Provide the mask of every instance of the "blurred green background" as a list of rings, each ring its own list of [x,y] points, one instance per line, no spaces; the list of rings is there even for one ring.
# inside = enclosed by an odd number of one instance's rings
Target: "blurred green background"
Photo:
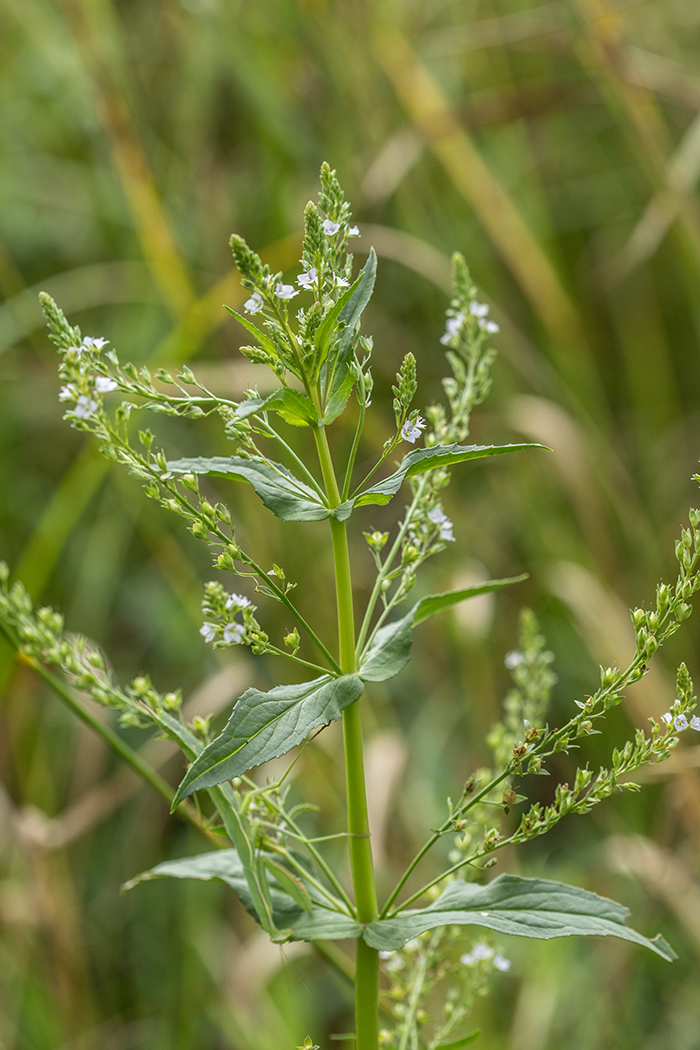
[[[363,453],[368,459],[392,426],[382,399],[406,350],[417,355],[423,404],[440,394],[442,328],[452,250],[462,250],[501,327],[493,392],[473,421],[476,441],[533,439],[554,448],[460,471],[445,497],[459,542],[431,566],[432,586],[529,571],[528,583],[421,629],[411,670],[372,694],[366,720],[375,843],[385,884],[444,813],[444,800],[487,755],[482,740],[510,683],[502,659],[515,642],[519,606],[533,607],[556,654],[555,720],[595,686],[598,664],[627,663],[634,648],[627,607],[650,602],[659,575],[674,579],[673,543],[698,490],[690,479],[700,453],[700,9],[694,0],[412,0],[0,0],[0,554],[38,599],[63,608],[69,627],[98,639],[122,677],[147,670],[162,691],[183,684],[190,710],[222,712],[246,685],[271,683],[280,670],[235,653],[217,661],[198,636],[202,582],[212,575],[206,551],[61,420],[55,355],[42,328],[36,293],[47,289],[85,333],[107,336],[123,358],[169,366],[186,361],[219,392],[235,396],[260,376],[236,351],[242,334],[221,307],[243,301],[226,245],[231,231],[241,232],[275,269],[291,270],[298,256],[301,214],[325,158],[338,170],[362,230],[361,251],[374,244],[381,260],[377,288],[363,327],[375,337],[376,410]],[[0,1046],[5,1050],[277,1050],[349,1030],[347,991],[306,946],[271,947],[222,885],[153,883],[120,897],[120,883],[157,861],[204,846],[127,774],[0,641]],[[619,798],[500,862],[510,870],[564,878],[626,902],[638,930],[663,933],[681,955],[673,967],[623,942],[506,943],[513,964],[475,1014],[486,1050],[696,1050],[700,1045],[700,742],[689,734],[667,764],[649,774],[642,794]],[[245,542],[262,562],[282,559],[306,612],[332,625],[324,528],[280,526],[243,487],[227,489]],[[691,620],[582,756],[597,765],[646,718],[667,710],[679,659],[697,676],[699,625]],[[330,827],[340,820],[336,733],[330,729],[308,753],[294,789],[316,798]],[[226,453],[215,424],[167,425],[157,428],[170,452]],[[164,743],[130,736],[175,783],[182,769]],[[363,512],[362,528],[391,526],[392,507]],[[370,560],[358,544],[358,591],[371,583]],[[264,609],[272,628],[287,627],[276,609]],[[573,766],[563,758],[556,771],[564,780]]]

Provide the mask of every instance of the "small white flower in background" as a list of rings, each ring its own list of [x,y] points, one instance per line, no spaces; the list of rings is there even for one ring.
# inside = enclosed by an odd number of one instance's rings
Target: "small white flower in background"
[[[251,605],[250,601],[247,597],[233,593],[228,595],[225,604],[225,608],[229,609],[234,605],[236,605],[238,609],[243,609]]]
[[[421,943],[420,938],[416,937],[411,939],[404,944],[404,949],[410,952],[417,951],[421,947]]]
[[[496,969],[502,972],[507,972],[511,966],[511,962],[500,953],[497,953],[493,959],[493,964]]]
[[[75,400],[77,397],[77,389],[71,384],[67,384],[62,386],[59,392],[59,401],[64,401]]]
[[[694,715],[691,719],[689,724],[691,729],[700,732],[700,716]]]
[[[504,662],[507,669],[512,670],[521,664],[522,664],[524,659],[522,653],[516,651],[507,652]]]
[[[675,716],[673,721],[674,727],[678,732],[683,731],[688,728],[688,719],[684,714],[680,714]]]
[[[255,314],[259,312],[263,309],[263,301],[260,293],[254,292],[249,299],[245,302],[243,307],[244,311],[250,314]]]
[[[481,961],[486,961],[492,958],[495,953],[494,949],[490,947],[483,942],[479,942],[472,947],[472,951],[461,956],[460,961],[463,965],[472,966]]]
[[[445,542],[456,542],[455,538],[452,531],[453,527],[453,523],[448,519],[440,525],[439,534],[439,539]]]
[[[427,425],[425,421],[419,415],[414,422],[407,420],[404,424],[401,431],[401,437],[408,442],[413,443],[421,436],[421,432]]]
[[[446,321],[446,331],[440,339],[441,344],[446,345],[456,336],[462,327],[464,322],[464,316],[460,314],[455,317],[448,317]]]
[[[346,278],[338,276],[339,275],[334,275],[335,287],[344,288],[349,286],[349,282]]]
[[[214,624],[205,622],[200,629],[199,633],[202,635],[207,643],[211,643],[216,637],[216,628]]]
[[[239,644],[242,642],[245,632],[245,628],[240,624],[232,622],[226,625],[223,632],[223,640],[227,643]]]
[[[282,284],[284,283],[277,283],[275,290],[275,295],[279,298],[285,300],[290,300],[298,294],[292,285]]]
[[[661,720],[670,726],[673,720],[673,716],[669,711],[661,716]]]
[[[360,231],[358,225],[354,225],[349,227],[347,233],[347,237],[360,237]]]
[[[486,304],[479,303],[476,299],[470,302],[470,312],[474,317],[483,318],[488,314],[490,307]]]
[[[399,955],[392,953],[393,957],[386,962],[385,971],[390,973],[398,971],[404,968],[405,964],[403,958]]]
[[[113,378],[106,376],[97,376],[95,380],[95,388],[100,393],[106,393],[117,389],[118,384]]]
[[[449,520],[443,510],[438,507],[434,507],[427,515],[428,519],[433,523],[438,525]]]
[[[87,336],[82,339],[82,349],[88,349],[101,350],[109,341],[101,337],[97,338]]]
[[[395,952],[393,951],[379,951],[379,959],[386,960],[394,956]]]
[[[302,288],[307,288],[315,283],[317,278],[317,272],[316,268],[310,268],[307,272],[302,274],[297,277],[297,282]]]
[[[77,400],[76,406],[73,411],[74,415],[78,418],[86,419],[93,415],[98,407],[97,402],[89,398],[85,395],[80,395]]]
[[[336,234],[340,228],[340,224],[334,222],[329,219],[325,219],[323,223],[323,228],[324,232],[327,236],[331,236]]]
[[[484,330],[492,334],[494,334],[500,331],[500,327],[495,321],[491,320],[486,321],[480,320],[479,323],[479,327]]]

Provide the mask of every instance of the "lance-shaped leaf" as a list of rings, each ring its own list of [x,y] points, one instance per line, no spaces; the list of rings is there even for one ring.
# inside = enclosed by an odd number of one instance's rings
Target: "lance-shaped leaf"
[[[325,675],[312,681],[296,685],[278,686],[266,693],[254,688],[248,689],[237,701],[227,724],[221,734],[206,747],[193,763],[179,787],[172,808],[195,790],[222,783],[244,773],[252,767],[284,754],[303,741],[312,729],[339,718],[344,709],[358,699],[363,690],[362,680],[354,675],[335,677]]]
[[[264,349],[275,358],[280,357],[273,341],[256,327],[253,323],[230,307],[224,306],[227,311],[244,327],[256,338]]]
[[[360,927],[351,917],[331,909],[326,900],[310,883],[305,889],[313,903],[311,908],[301,906],[278,885],[270,884],[269,891],[274,925],[281,931],[289,931],[291,939],[308,941],[353,938],[360,937]],[[139,875],[125,884],[124,889],[128,890],[142,882],[160,878],[194,879],[203,881],[220,880],[233,888],[250,914],[258,921],[241,861],[235,849],[225,849],[162,863]]]
[[[345,325],[337,350],[326,361],[321,373],[321,384],[324,391],[324,424],[329,425],[342,413],[355,381],[352,365],[354,333],[363,312],[372,294],[375,282],[377,261],[375,251],[371,248],[368,260],[358,279],[347,292],[351,292],[338,315],[336,323]]]
[[[549,450],[547,446],[535,443],[525,443],[494,446],[465,446],[457,444],[437,446],[410,451],[403,459],[399,467],[393,474],[337,507],[333,512],[333,516],[342,521],[349,517],[354,507],[372,504],[385,505],[396,494],[406,479],[436,468],[517,451],[537,448]]]
[[[364,929],[363,937],[370,946],[382,950],[395,950],[411,939],[430,929],[450,925],[474,925],[486,927],[500,933],[542,939],[576,935],[598,935],[615,936],[647,947],[666,960],[672,961],[677,956],[660,935],[650,940],[624,924],[629,912],[623,905],[580,888],[549,880],[502,875],[487,885],[480,886],[457,880],[449,883],[439,898],[427,908],[403,911],[391,919],[376,921]]]
[[[412,643],[412,629],[433,615],[470,598],[506,587],[526,579],[527,573],[516,577],[488,581],[482,584],[426,597],[422,599],[401,619],[384,626],[377,631],[362,660],[358,673],[364,681],[384,681],[396,675],[408,662]]]
[[[297,478],[283,465],[271,461],[265,462],[234,456],[209,458],[199,457],[168,461],[168,470],[177,473],[225,477],[249,483],[266,506],[281,519],[287,521],[319,521],[330,517],[330,511],[321,501],[312,488]]]
[[[235,413],[238,418],[246,418],[258,412],[275,411],[287,422],[296,426],[313,426],[318,425],[318,416],[310,399],[299,391],[285,387],[277,390],[268,397],[264,399],[257,397],[250,398],[240,403],[237,408]]]

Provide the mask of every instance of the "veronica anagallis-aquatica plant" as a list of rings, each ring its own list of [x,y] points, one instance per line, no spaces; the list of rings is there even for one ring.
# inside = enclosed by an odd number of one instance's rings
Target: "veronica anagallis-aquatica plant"
[[[319,204],[307,204],[300,274],[287,285],[236,235],[230,243],[247,297],[242,314],[230,311],[252,338],[241,350],[251,361],[269,366],[280,384],[269,397],[250,390],[237,402],[213,395],[187,367],[175,375],[122,363],[104,338],[83,337],[47,294],[41,296],[49,332],[60,353],[61,399],[72,427],[95,435],[103,455],[141,479],[146,495],[185,520],[192,534],[211,547],[215,569],[241,577],[248,595],[227,589],[219,579],[204,586],[202,636],[216,649],[239,645],[289,660],[304,669],[305,682],[244,691],[218,736],[201,717],[186,725],[179,693],[160,694],[146,676],[119,687],[96,645],[64,633],[62,616],[50,608],[35,609],[20,582],[10,587],[5,565],[0,578],[0,626],[25,659],[128,762],[220,848],[155,867],[132,881],[165,877],[223,880],[274,942],[354,940],[355,1043],[358,1050],[461,1047],[479,1035],[466,1030],[472,1001],[483,992],[490,972],[510,966],[493,934],[538,938],[599,934],[626,938],[671,961],[674,952],[660,937],[648,939],[626,926],[623,905],[560,882],[503,874],[487,882],[498,849],[545,834],[567,814],[585,813],[616,789],[635,789],[627,778],[636,768],[666,758],[684,729],[700,730],[691,680],[680,666],[677,699],[671,711],[612,753],[609,768],[579,767],[571,784],[556,784],[550,805],[528,804],[528,777],[545,774],[550,756],[579,746],[645,671],[653,654],[691,612],[689,600],[699,587],[700,512],[694,509],[676,547],[680,573],[674,585],[659,584],[653,609],[632,611],[637,649],[627,669],[602,668],[599,688],[577,704],[561,729],[547,725],[547,705],[554,678],[551,659],[532,613],[523,613],[519,646],[505,659],[515,678],[502,721],[489,735],[493,764],[470,777],[384,902],[377,899],[364,770],[361,713],[366,687],[396,676],[409,661],[413,631],[425,620],[476,595],[498,590],[522,577],[411,599],[421,566],[455,538],[441,499],[452,469],[470,461],[543,448],[529,444],[467,445],[471,412],[488,394],[496,324],[489,320],[461,255],[453,256],[453,294],[442,340],[452,374],[443,381],[446,402],[419,411],[412,407],[417,388],[415,358],[406,354],[393,385],[395,427],[370,471],[359,479],[355,466],[372,393],[372,340],[360,330],[376,277],[375,253],[356,275],[348,245],[359,233],[334,171],[322,166]],[[295,604],[294,589],[278,564],[269,571],[237,543],[232,510],[200,489],[201,478],[216,478],[215,487],[232,492],[236,481],[250,484],[266,509],[283,521],[329,523],[337,612],[337,643],[328,646]],[[304,806],[289,804],[287,778],[260,786],[248,771],[301,745],[314,730],[340,718],[343,724],[350,888],[324,857],[324,841],[304,832]],[[134,437],[133,416],[143,410],[191,419],[217,414],[234,455],[170,460],[147,428]],[[72,687],[117,712],[122,725],[154,728],[179,744],[189,765],[176,794],[120,737],[79,703]],[[410,496],[394,533],[363,533],[377,572],[367,605],[356,620],[348,532],[362,507],[387,504],[401,492]],[[272,639],[260,624],[254,598],[283,604],[296,625],[283,638]],[[345,410],[356,414],[354,440],[341,458],[328,436]],[[447,840],[448,869],[420,885],[421,862],[433,847]],[[287,441],[290,426],[311,430],[315,462],[305,462]],[[481,927],[478,939],[465,942],[465,926]],[[196,791],[201,800],[198,812],[187,799]]]

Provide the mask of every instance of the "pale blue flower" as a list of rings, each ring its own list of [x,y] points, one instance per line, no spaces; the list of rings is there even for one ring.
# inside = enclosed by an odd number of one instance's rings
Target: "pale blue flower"
[[[471,300],[469,308],[471,313],[474,317],[483,318],[488,314],[490,307],[486,304],[479,303],[477,300]]]
[[[460,314],[455,317],[448,317],[446,321],[446,331],[440,339],[441,344],[446,345],[450,343],[452,339],[456,336],[462,327],[464,322],[464,318],[463,314]]]
[[[338,288],[345,288],[349,286],[349,282],[346,278],[336,275],[334,275],[335,286]]]
[[[500,327],[496,321],[490,320],[486,321],[480,320],[479,323],[479,327],[489,333],[494,334],[500,331]]]
[[[323,227],[324,233],[328,236],[332,236],[336,234],[340,228],[340,224],[334,222],[329,219],[325,219],[323,223]]]
[[[82,349],[88,349],[101,350],[109,341],[101,337],[97,338],[87,336],[82,339]]]
[[[497,953],[493,958],[493,966],[498,970],[502,972],[507,972],[511,967],[511,962],[500,953]]]
[[[361,235],[358,225],[354,225],[349,227],[347,233],[347,237],[358,237]]]
[[[103,394],[117,389],[118,384],[113,378],[106,376],[97,376],[95,380],[95,387],[98,392]]]
[[[239,609],[243,609],[251,605],[250,601],[247,597],[233,593],[232,593],[227,596],[225,604],[225,608],[228,609],[235,605]]]
[[[232,622],[224,626],[223,637],[224,642],[232,644],[240,644],[243,640],[245,632],[244,626],[238,623]]]
[[[695,715],[691,718],[690,723],[690,728],[696,731],[700,732],[700,716]]]
[[[427,515],[428,519],[433,523],[439,525],[449,520],[443,510],[438,507],[434,507]]]
[[[66,384],[61,387],[58,397],[61,402],[73,400],[77,400],[77,389],[71,384]]]
[[[80,395],[77,400],[76,406],[73,411],[75,417],[85,419],[91,417],[98,408],[98,403],[84,395]]]
[[[275,289],[275,295],[279,298],[285,300],[290,300],[299,293],[294,289],[293,285],[278,283]]]
[[[213,642],[216,637],[216,626],[210,622],[205,622],[200,629],[199,632],[204,638],[207,643]]]
[[[413,422],[410,420],[406,420],[401,431],[401,437],[408,442],[413,443],[421,436],[421,432],[427,425],[425,421],[420,416]]]
[[[453,523],[448,519],[440,525],[439,534],[439,539],[445,542],[456,542],[452,532]]]
[[[263,301],[260,293],[254,292],[248,300],[244,304],[243,309],[250,314],[255,314],[259,312],[263,309]]]
[[[317,272],[316,268],[311,268],[311,269],[297,277],[297,283],[304,288],[307,288],[315,283],[317,279]]]
[[[512,651],[507,653],[504,662],[507,669],[512,670],[524,662],[523,654],[517,651]]]
[[[674,727],[676,731],[681,732],[688,728],[688,721],[687,717],[683,714],[679,714],[674,717],[673,722]]]

